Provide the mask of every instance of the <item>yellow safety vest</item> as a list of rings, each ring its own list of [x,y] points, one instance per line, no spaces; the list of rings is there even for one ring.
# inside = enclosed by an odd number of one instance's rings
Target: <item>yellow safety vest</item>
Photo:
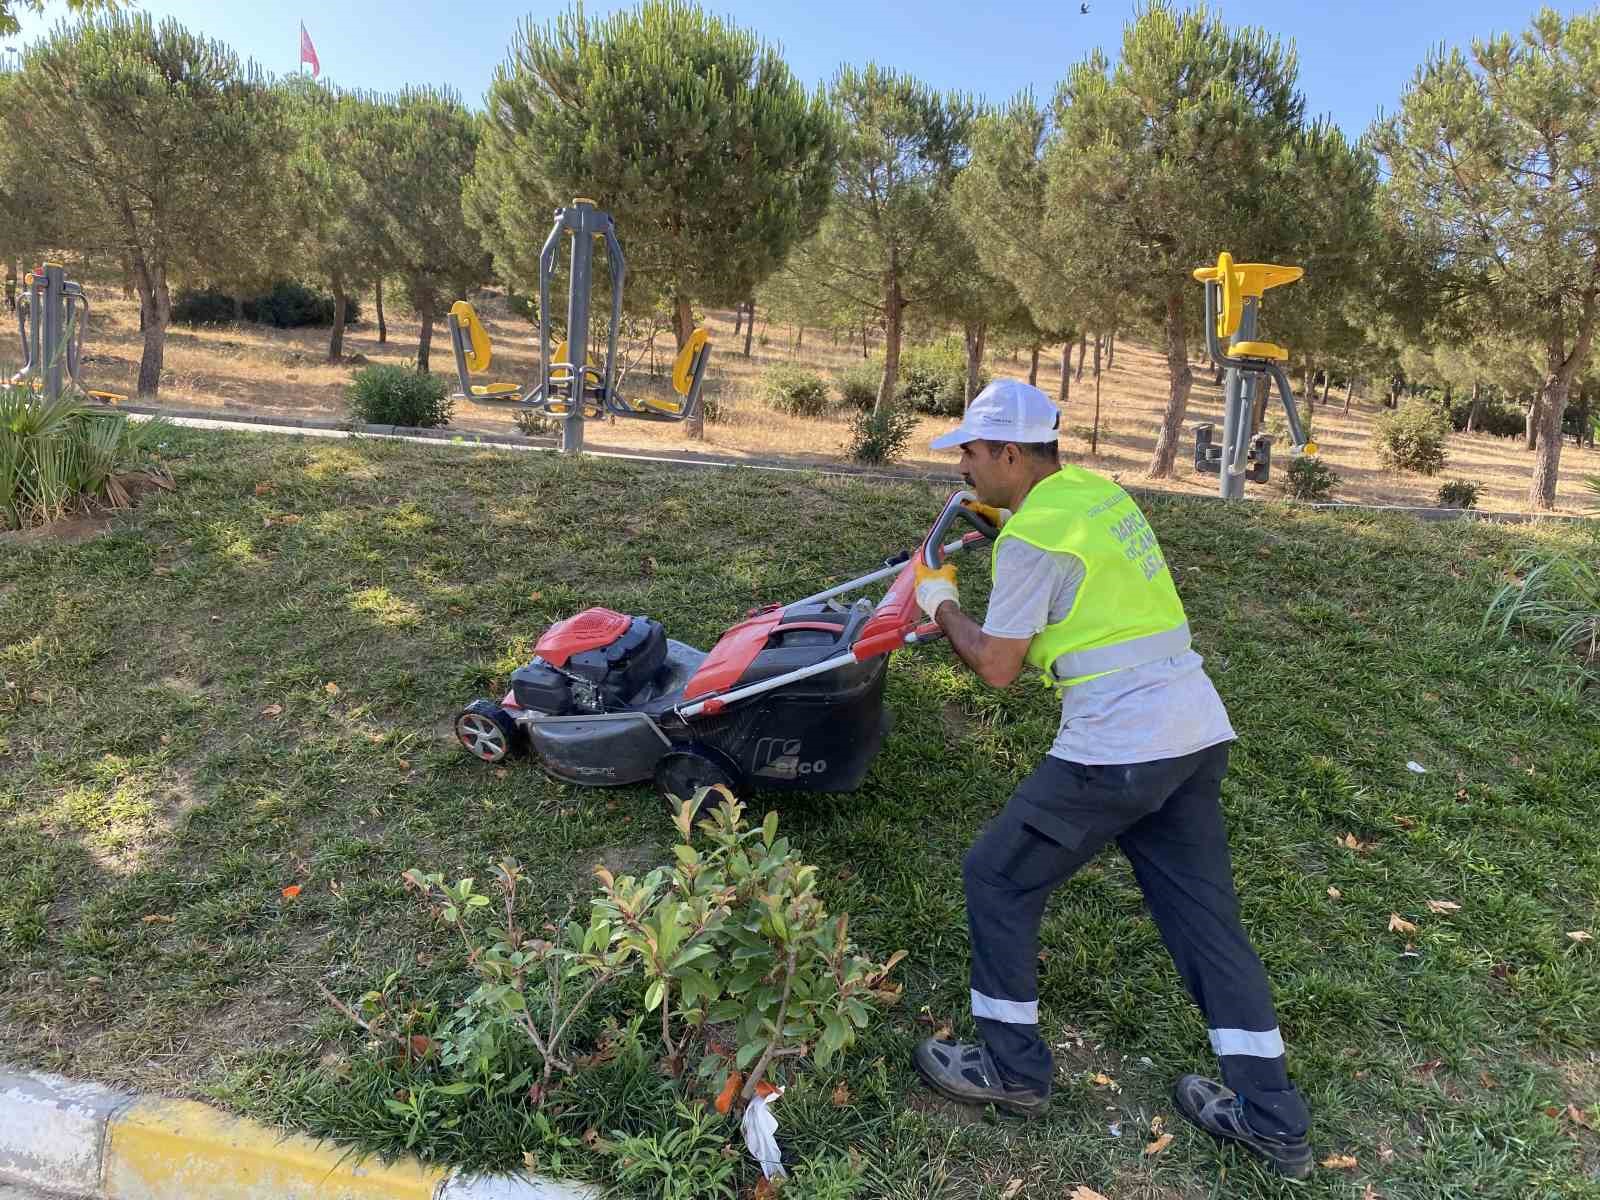
[[[1016,538],[1047,551],[1072,554],[1083,564],[1084,576],[1067,616],[1041,630],[1030,642],[1026,661],[1038,669],[1045,684],[1064,686],[1182,653],[1191,646],[1187,617],[1153,530],[1133,499],[1116,483],[1098,474],[1066,465],[1034,486],[994,542],[995,556],[1006,539]]]

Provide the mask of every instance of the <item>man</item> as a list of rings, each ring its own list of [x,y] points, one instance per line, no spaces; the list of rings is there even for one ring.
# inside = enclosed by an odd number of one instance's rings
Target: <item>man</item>
[[[1240,923],[1219,796],[1234,730],[1190,640],[1186,617],[1154,532],[1133,500],[1111,480],[1058,461],[1058,410],[1043,391],[1003,378],[976,396],[959,428],[931,443],[935,449],[961,447],[961,474],[1001,531],[993,550],[993,588],[982,627],[959,607],[953,563],[935,572],[919,562],[917,600],[965,663],[992,687],[1007,688],[1022,672],[1060,689],[1062,720],[1050,751],[970,849],[963,866],[971,945],[971,1004],[982,1042],[967,1044],[928,1039],[915,1051],[915,1064],[929,1084],[947,1096],[1030,1116],[1046,1111],[1053,1077],[1052,1055],[1038,1028],[1036,967],[1040,924],[1049,894],[1114,839],[1129,860],[1174,963],[1207,1021],[1225,1085],[1192,1074],[1177,1081],[1172,1098],[1179,1112],[1201,1130],[1247,1147],[1285,1175],[1304,1178],[1312,1169],[1306,1105],[1290,1083],[1266,974]]]

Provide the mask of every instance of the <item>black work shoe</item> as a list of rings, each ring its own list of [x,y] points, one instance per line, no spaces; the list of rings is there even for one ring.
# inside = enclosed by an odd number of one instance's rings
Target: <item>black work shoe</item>
[[[914,1064],[924,1079],[934,1090],[951,1099],[966,1103],[994,1105],[997,1109],[1023,1116],[1040,1116],[1047,1111],[1050,1093],[1006,1085],[986,1048],[982,1044],[949,1042],[928,1037],[914,1051]]]
[[[1179,1114],[1196,1127],[1221,1140],[1237,1142],[1263,1159],[1282,1175],[1296,1179],[1307,1178],[1313,1171],[1313,1157],[1309,1141],[1305,1138],[1274,1137],[1257,1133],[1246,1122],[1240,1098],[1231,1090],[1219,1083],[1197,1075],[1184,1075],[1173,1087],[1173,1100]]]

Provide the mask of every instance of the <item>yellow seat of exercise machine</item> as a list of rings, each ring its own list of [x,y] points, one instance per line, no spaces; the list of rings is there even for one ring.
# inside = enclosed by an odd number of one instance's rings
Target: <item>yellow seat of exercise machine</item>
[[[127,400],[126,395],[102,390],[90,389],[86,393],[92,398],[110,404],[117,404]]]
[[[492,349],[488,335],[471,304],[464,300],[458,300],[451,306],[450,313],[467,333],[468,346],[464,355],[469,371],[476,372],[487,370],[492,358]]]
[[[1303,277],[1303,267],[1256,263],[1234,263],[1230,253],[1224,251],[1219,254],[1216,266],[1195,268],[1192,276],[1201,283],[1219,282],[1221,295],[1217,316],[1217,332],[1219,337],[1228,338],[1238,331],[1245,298],[1260,298],[1266,290],[1296,281]]]
[[[1270,342],[1260,341],[1236,342],[1227,349],[1231,357],[1258,358],[1281,362],[1289,360],[1289,351],[1285,348]]]
[[[563,339],[556,347],[552,357],[552,363],[564,363],[568,361],[569,351],[569,342]],[[571,377],[569,370],[557,368],[552,370],[552,382],[569,382]],[[592,352],[586,356],[586,361],[589,368],[597,368]]]
[[[681,397],[686,397],[692,388],[695,358],[710,338],[705,328],[696,328],[675,358],[672,375],[672,385],[675,392]]]
[[[472,385],[470,391],[473,396],[482,397],[490,397],[516,394],[521,390],[518,384],[506,382],[499,382],[486,385]]]

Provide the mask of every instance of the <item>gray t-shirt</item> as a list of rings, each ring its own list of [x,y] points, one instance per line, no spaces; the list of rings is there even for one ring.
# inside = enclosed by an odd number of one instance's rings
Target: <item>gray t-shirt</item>
[[[1105,675],[1062,689],[1062,719],[1049,755],[1087,765],[1124,764],[1183,756],[1235,738],[1227,713],[1196,652],[1189,652]],[[994,637],[1029,638],[1068,615],[1085,573],[1081,561],[1071,554],[1046,551],[1014,537],[1001,542],[996,555],[993,584],[983,630]],[[1032,665],[1024,665],[1023,685],[1035,673]]]

